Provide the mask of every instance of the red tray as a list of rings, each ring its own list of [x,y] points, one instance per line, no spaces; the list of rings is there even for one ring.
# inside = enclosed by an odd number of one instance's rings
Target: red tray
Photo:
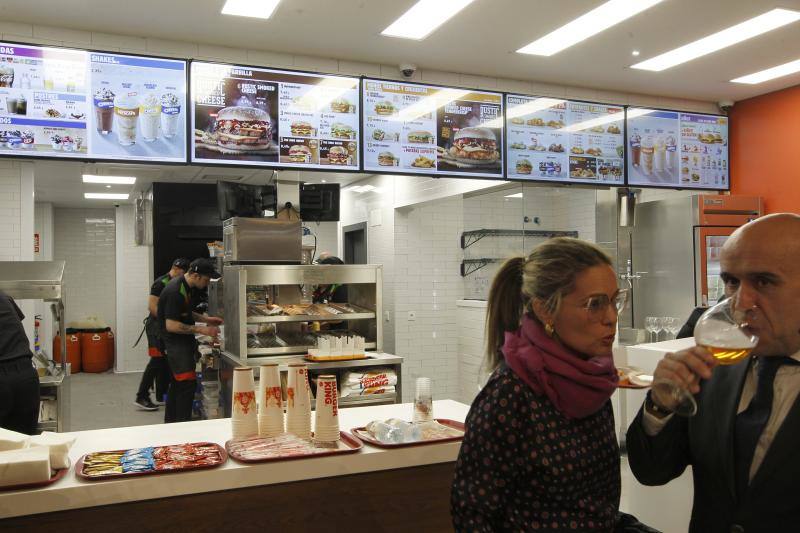
[[[371,436],[368,432],[365,427],[359,427],[351,430],[356,437],[373,446],[383,448],[397,448],[418,446],[422,446],[432,444],[438,444],[463,440],[463,435],[427,440],[423,440],[415,442],[401,443],[383,443]],[[433,419],[440,424],[464,432],[465,428],[464,423],[449,419]]]
[[[170,445],[165,446],[182,445],[187,444],[200,446],[201,445],[210,445],[215,447],[220,455],[220,461],[216,463],[208,465],[200,465],[177,469],[163,470],[156,470],[141,472],[117,473],[111,473],[102,475],[90,476],[83,473],[84,460],[89,454],[82,456],[75,465],[75,475],[83,480],[92,481],[104,480],[116,478],[124,478],[148,475],[182,472],[213,468],[217,467],[223,464],[227,461],[228,454],[220,445],[210,442],[195,442],[191,443],[186,443]],[[111,451],[90,452],[93,453],[123,453],[128,450],[113,450]],[[154,448],[159,448],[164,446],[154,446]]]
[[[44,487],[54,483],[64,477],[69,469],[70,468],[60,469],[53,471],[50,480],[37,482],[4,487],[0,487],[0,492],[19,490],[24,490]]]
[[[226,441],[226,449],[230,457],[238,462],[247,463],[256,463],[282,461],[303,459],[325,457],[335,455],[348,454],[357,452],[363,448],[363,443],[358,439],[347,433],[342,431],[340,434],[340,442],[344,443],[347,447],[346,449],[340,449],[324,451],[317,453],[309,453],[285,456],[257,458],[246,458],[242,457],[234,450],[230,450],[230,445],[233,440]]]

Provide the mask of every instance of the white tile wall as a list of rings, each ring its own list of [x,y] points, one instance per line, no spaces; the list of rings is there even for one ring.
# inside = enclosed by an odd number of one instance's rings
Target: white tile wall
[[[49,203],[36,202],[34,210],[34,232],[39,235],[39,252],[34,251],[34,260],[41,261],[49,261],[53,260],[54,221],[53,216],[54,212],[53,205]],[[56,328],[50,308],[51,304],[40,301],[34,302],[35,314],[42,317],[40,328],[41,345],[43,352],[52,357],[52,340],[56,333]]]
[[[471,307],[457,306],[457,318],[459,335],[458,346],[458,377],[460,389],[459,401],[469,404],[471,403],[486,380],[489,374],[484,364],[485,342],[485,325],[486,307]]]
[[[134,217],[133,206],[119,206],[115,211],[116,311],[116,353],[115,372],[130,372],[143,370],[149,359],[146,338],[143,338],[135,349],[133,346],[143,327],[142,321],[147,314],[147,297],[150,285],[157,274],[152,271],[152,245],[135,245],[134,232]]]
[[[461,392],[458,377],[458,320],[455,302],[462,297],[463,283],[459,272],[460,256],[459,236],[463,228],[463,199],[459,196],[405,209],[398,209],[395,214],[395,269],[396,353],[406,358],[403,367],[404,401],[410,401],[414,393],[414,379],[420,376],[430,377],[433,382],[433,394],[435,399],[458,397]],[[416,320],[409,320],[409,311],[416,314]]]
[[[21,245],[21,220],[22,216],[21,197],[21,189],[22,183],[20,164],[15,162],[7,161],[0,161],[0,261],[20,261],[22,256]]]
[[[116,334],[115,214],[113,209],[71,209],[57,208],[54,212],[55,229],[54,250],[54,259],[66,260],[64,279],[66,299],[66,315],[67,323],[90,316],[96,316],[110,326]]]

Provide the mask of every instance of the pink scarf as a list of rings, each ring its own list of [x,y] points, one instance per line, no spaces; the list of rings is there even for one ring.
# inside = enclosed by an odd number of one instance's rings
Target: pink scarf
[[[612,357],[595,357],[588,359],[581,358],[578,354],[547,335],[541,325],[533,319],[526,315],[523,319],[521,327],[513,332],[506,332],[502,350],[507,364],[513,371],[539,395],[545,394],[562,414],[570,418],[583,418],[598,412],[617,388],[618,376]]]

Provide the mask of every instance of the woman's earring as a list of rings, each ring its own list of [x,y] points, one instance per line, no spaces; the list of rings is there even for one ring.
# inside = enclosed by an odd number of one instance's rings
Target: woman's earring
[[[552,338],[553,337],[555,332],[554,329],[553,325],[549,323],[545,324],[545,331],[548,336]]]

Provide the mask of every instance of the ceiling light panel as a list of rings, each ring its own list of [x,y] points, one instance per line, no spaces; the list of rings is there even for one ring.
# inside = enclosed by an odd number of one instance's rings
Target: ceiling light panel
[[[643,11],[644,11],[664,0],[610,0],[541,38],[518,50],[517,53],[545,56],[550,56],[581,42]]]
[[[409,39],[420,40],[424,39],[436,29],[469,5],[475,0],[420,0],[381,33],[382,35]]]
[[[105,176],[85,174],[82,177],[84,183],[102,184],[125,185],[133,185],[136,181],[136,177],[110,176]]]
[[[92,199],[115,200],[126,200],[129,198],[129,194],[125,193],[84,193],[84,199]]]
[[[654,71],[658,72],[704,56],[792,23],[800,19],[800,12],[783,9],[774,9],[763,14],[652,58],[633,65],[631,68]]]
[[[221,13],[225,15],[229,15],[265,19],[269,19],[281,0],[227,0],[222,9]]]
[[[800,72],[800,59],[790,62],[731,80],[732,83],[751,84],[758,84],[778,78],[790,75],[795,73]]]

